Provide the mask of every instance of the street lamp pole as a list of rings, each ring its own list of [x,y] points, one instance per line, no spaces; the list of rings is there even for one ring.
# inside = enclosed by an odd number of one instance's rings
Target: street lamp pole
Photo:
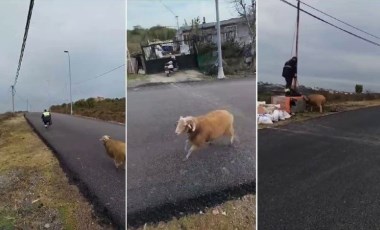
[[[73,105],[72,101],[72,97],[71,82],[71,67],[70,58],[69,51],[63,51],[68,54],[69,62],[69,73],[70,89],[70,113],[72,116],[73,112],[72,105]]]
[[[216,15],[217,25],[216,23],[217,31],[217,37],[218,55],[218,74],[217,78],[220,79],[224,79],[225,77],[223,69],[222,61],[222,57],[221,40],[220,22],[219,17],[219,7],[218,0],[215,0],[216,6]]]

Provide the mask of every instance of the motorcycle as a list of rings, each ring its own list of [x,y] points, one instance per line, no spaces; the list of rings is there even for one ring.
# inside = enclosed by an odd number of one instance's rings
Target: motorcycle
[[[52,125],[51,117],[50,119],[45,119],[47,118],[43,119],[42,120],[44,124],[44,126],[47,130],[48,127]]]

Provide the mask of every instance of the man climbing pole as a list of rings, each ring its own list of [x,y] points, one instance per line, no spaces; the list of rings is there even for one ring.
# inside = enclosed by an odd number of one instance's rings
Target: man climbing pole
[[[302,95],[298,93],[296,89],[297,73],[297,57],[294,56],[284,64],[282,75],[285,79],[286,83],[285,90],[285,96],[298,96]],[[294,83],[293,88],[292,85],[293,81]]]

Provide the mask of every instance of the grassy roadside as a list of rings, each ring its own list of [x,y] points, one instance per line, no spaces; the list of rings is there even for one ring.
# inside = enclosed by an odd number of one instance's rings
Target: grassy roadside
[[[256,229],[256,196],[253,194],[249,194],[240,198],[224,202],[224,203],[214,207],[208,207],[205,211],[198,214],[192,214],[183,216],[179,218],[174,218],[167,222],[160,222],[156,224],[146,224],[138,228],[127,228],[131,230],[161,230],[196,229],[219,230],[235,230]]]
[[[59,163],[53,154],[30,128],[23,116],[19,114],[14,117],[9,117],[0,121],[0,229],[96,229],[111,229],[110,225],[102,223],[100,219],[94,215],[93,208],[81,194],[76,186],[70,184],[65,174],[60,167]]]

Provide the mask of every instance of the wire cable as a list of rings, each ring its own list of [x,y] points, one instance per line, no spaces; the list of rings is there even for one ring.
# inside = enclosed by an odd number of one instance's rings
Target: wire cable
[[[340,22],[350,27],[362,32],[375,38],[380,39],[380,37],[377,36],[363,30],[355,26],[351,25],[350,24],[343,21],[337,18],[322,11],[308,4],[301,1],[299,1],[303,4],[309,7],[310,8],[311,8],[323,14]]]
[[[72,83],[76,85],[81,84],[90,80],[95,80],[93,79],[99,78],[105,75],[118,69],[126,65],[124,64],[122,65],[121,65],[110,70],[95,77],[91,78],[81,81],[74,83]]]
[[[18,64],[18,68],[17,68],[15,80],[13,85],[14,87],[17,83],[17,82],[22,61],[25,48],[27,38],[30,24],[31,16],[32,16],[32,12],[34,4],[34,0],[31,0],[30,3],[29,8],[25,30],[23,39],[23,43],[22,44],[20,56]]]
[[[361,36],[347,30],[333,24],[319,17],[314,15],[309,12],[302,9],[299,10],[309,15],[310,16],[315,18],[327,24],[351,35],[355,37],[365,41],[372,44],[380,47],[380,44],[365,38]],[[279,0],[295,8],[297,8],[298,7],[289,2],[285,0]]]
[[[162,0],[160,0],[161,4],[168,10],[176,17],[177,16],[167,5],[162,2]]]

